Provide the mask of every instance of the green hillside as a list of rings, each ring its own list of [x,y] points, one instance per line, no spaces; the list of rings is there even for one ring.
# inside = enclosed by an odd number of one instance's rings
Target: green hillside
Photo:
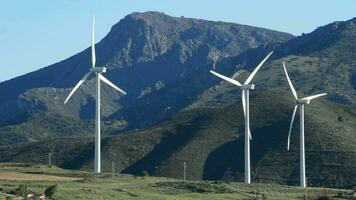
[[[62,116],[51,112],[46,112],[38,111],[36,112],[32,112],[26,113],[23,117],[20,122],[8,124],[4,126],[0,126],[0,134],[1,136],[0,145],[9,145],[21,143],[33,142],[45,139],[57,138],[64,137],[84,137],[94,135],[93,129],[94,129],[94,120],[76,120],[72,118]],[[109,120],[102,122],[101,127],[104,135],[116,134],[116,132],[121,130],[127,125],[123,120]]]
[[[60,115],[48,112],[30,112],[25,115],[21,122],[8,125],[0,127],[0,131],[2,139],[0,141],[0,145],[6,145],[26,142],[31,141],[36,141],[43,138],[64,137],[79,135],[87,135],[93,127],[89,122],[82,121],[78,120],[74,120],[70,118],[61,116]]]
[[[187,162],[187,176],[191,179],[220,180],[228,168],[232,171],[235,180],[241,180],[243,175],[243,117],[240,102],[224,108],[206,108],[194,109],[184,112],[149,129],[135,132],[130,132],[103,138],[102,145],[102,158],[103,170],[107,172],[111,170],[111,164],[114,160],[117,168],[124,173],[140,174],[146,171],[152,175],[175,177],[182,177],[182,162]],[[322,100],[318,100],[306,106],[306,161],[308,182],[310,186],[349,187],[355,186],[356,174],[356,149],[355,145],[356,111],[354,107],[341,105]],[[253,181],[272,182],[293,185],[298,185],[299,169],[299,139],[298,120],[296,120],[291,141],[291,150],[287,153],[286,146],[288,129],[293,105],[292,96],[287,92],[276,90],[268,90],[251,94],[251,129],[253,137],[251,152],[253,175]],[[0,147],[0,162],[17,162],[46,163],[47,152],[54,152],[53,161],[56,165],[66,168],[92,170],[93,166],[94,138],[62,138],[30,143],[19,145],[4,146]]]

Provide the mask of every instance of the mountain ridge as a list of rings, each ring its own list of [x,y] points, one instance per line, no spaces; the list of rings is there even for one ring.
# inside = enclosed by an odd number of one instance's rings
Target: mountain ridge
[[[236,55],[247,49],[272,42],[282,42],[294,36],[287,34],[260,28],[246,27],[242,25],[219,22],[210,22],[203,20],[176,18],[155,12],[135,14],[129,15],[113,26],[109,34],[96,44],[97,54],[97,65],[108,67],[107,77],[128,91],[128,95],[124,98],[117,94],[107,90],[106,86],[103,86],[103,99],[106,103],[102,107],[104,116],[109,116],[114,112],[120,110],[122,106],[134,104],[137,99],[145,94],[159,90],[171,82],[175,81],[188,74],[198,66],[204,66],[211,62],[209,56],[213,52],[226,56]],[[90,67],[90,52],[88,48],[69,58],[31,73],[0,83],[0,93],[8,94],[0,97],[0,123],[6,121],[8,115],[17,115],[18,112],[35,110],[55,112],[61,115],[78,119],[92,117],[87,115],[82,116],[82,111],[90,106],[94,94],[93,87],[93,80],[89,80],[67,105],[63,106],[63,101],[70,89],[86,72]],[[179,25],[173,24],[169,21],[173,21]],[[176,37],[170,37],[174,33]],[[170,33],[166,31],[169,27]]]

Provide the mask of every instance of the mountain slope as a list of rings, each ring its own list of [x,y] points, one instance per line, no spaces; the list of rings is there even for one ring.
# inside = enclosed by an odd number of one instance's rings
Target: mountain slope
[[[196,69],[203,69],[210,61],[211,55],[219,55],[223,57],[235,56],[248,49],[271,43],[283,42],[293,37],[292,35],[275,31],[230,23],[208,21],[197,19],[171,17],[162,13],[154,12],[134,13],[127,16],[118,23],[112,27],[111,31],[96,45],[97,53],[97,66],[104,66],[108,68],[107,77],[127,91],[129,95],[123,98],[106,86],[103,86],[102,99],[102,115],[109,116],[123,107],[133,105],[140,98],[152,92],[162,89],[166,85],[176,81],[189,74]],[[64,116],[83,119],[94,118],[91,111],[93,108],[94,80],[90,80],[73,98],[65,107],[63,104],[63,100],[75,84],[90,68],[90,50],[87,49],[67,59],[36,71],[1,83],[0,88],[0,93],[5,95],[0,95],[0,125],[13,120],[7,116],[17,116],[28,111],[49,111]]]
[[[237,80],[244,81],[248,74],[245,66],[254,66],[256,63],[255,55],[264,55],[271,50],[275,50],[270,62],[267,62],[256,76],[254,80],[257,90],[263,90],[269,88],[282,88],[289,89],[287,84],[281,62],[285,61],[293,84],[298,92],[301,96],[321,92],[323,91],[328,92],[327,98],[332,101],[344,104],[350,104],[354,105],[356,101],[356,68],[355,55],[353,51],[356,47],[356,18],[343,22],[335,22],[319,28],[309,34],[305,34],[292,39],[280,45],[270,45],[266,47],[249,50],[232,59],[228,62],[222,63],[217,65],[217,71],[226,75],[234,76]],[[189,107],[212,106],[222,106],[236,101],[240,98],[239,93],[239,89],[224,82],[218,90],[214,87],[204,90],[200,95]],[[241,66],[241,70],[236,70],[228,66]]]
[[[86,135],[93,129],[93,125],[87,122],[78,120],[74,120],[70,118],[57,115],[53,113],[45,112],[35,112],[31,113],[28,113],[23,117],[22,122],[1,127],[0,126],[0,131],[2,139],[0,141],[0,145],[6,145],[26,142],[31,141],[36,141],[44,138],[61,137],[65,137],[77,135]]]
[[[237,180],[242,180],[243,174],[243,117],[240,102],[225,108],[214,108],[194,109],[180,114],[150,129],[122,134],[116,136],[104,138],[102,144],[102,161],[104,171],[110,171],[113,159],[116,163],[116,167],[126,173],[139,174],[146,170],[152,175],[175,177],[181,177],[182,163],[187,161],[187,176],[192,179],[220,180],[227,169],[231,170]],[[356,166],[355,158],[356,154],[355,137],[356,124],[354,120],[356,116],[356,111],[354,107],[344,106],[321,100],[306,106],[306,151],[307,175],[310,185],[318,185],[338,187],[350,187],[355,184],[356,176],[355,172]],[[286,151],[287,134],[293,105],[292,99],[288,93],[274,90],[268,90],[251,96],[251,129],[253,136],[251,152],[253,175],[253,180],[257,181],[261,179],[265,182],[273,182],[293,184],[298,184],[299,158],[299,140],[298,119],[293,129],[290,152]],[[92,170],[94,142],[93,138],[73,138],[69,139],[58,139],[19,145],[4,146],[0,147],[1,162],[15,161],[20,162],[45,162],[47,152],[53,152],[53,162],[60,166],[70,168]],[[23,149],[28,149],[25,153]]]
[[[256,90],[263,90],[269,88],[279,88],[289,89],[287,84],[281,63],[285,61],[293,83],[300,95],[306,95],[321,92],[328,92],[327,98],[332,101],[344,104],[353,104],[356,100],[356,71],[355,55],[353,52],[356,47],[356,18],[343,22],[335,22],[321,27],[310,33],[293,38],[281,44],[272,44],[252,49],[247,50],[237,56],[224,59],[220,61],[216,64],[215,71],[233,77],[242,82],[246,79],[250,72],[269,52],[273,50],[274,54],[264,65],[256,76],[253,81],[256,85]],[[223,107],[241,99],[240,89],[230,84],[225,82],[209,73],[210,66],[206,66],[205,70],[197,69],[190,74],[175,82],[167,85],[161,90],[147,95],[139,100],[133,105],[129,105],[123,108],[115,117],[120,116],[133,121],[130,126],[142,128],[148,127],[182,110],[186,109],[204,107]],[[153,102],[161,102],[157,105]]]

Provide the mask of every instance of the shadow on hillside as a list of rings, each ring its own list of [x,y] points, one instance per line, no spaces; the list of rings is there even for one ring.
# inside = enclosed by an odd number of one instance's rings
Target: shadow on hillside
[[[149,153],[145,157],[122,171],[124,173],[139,174],[144,171],[146,171],[150,174],[155,174],[156,172],[155,170],[157,166],[159,166],[170,157],[173,153],[178,151],[198,133],[201,125],[203,121],[207,118],[203,115],[193,119],[187,123],[180,125],[176,128],[174,132],[169,131],[165,132],[162,136],[161,142]]]
[[[123,107],[115,112],[107,118],[108,120],[123,118],[130,122],[126,130],[141,129],[148,128],[172,116],[181,110],[186,107],[196,99],[195,95],[218,83],[218,79],[213,78],[208,72],[209,66],[204,64],[199,68],[194,68],[192,64],[187,65],[183,65],[179,63],[171,63],[167,66],[161,66],[165,61],[166,57],[157,57],[155,61],[145,64],[141,64],[132,69],[130,68],[132,75],[127,81],[129,86],[126,88],[137,87],[137,85],[149,86],[153,91],[139,98],[136,97],[141,94],[143,90],[131,91],[132,94],[138,94],[136,95],[129,95],[121,100],[120,101]],[[134,74],[145,74],[146,77],[150,77],[151,82],[147,82],[147,80],[139,78],[134,82],[131,81]],[[163,84],[162,88],[156,89],[157,80]],[[153,103],[154,102],[159,102],[159,104]],[[156,73],[158,69],[160,73]]]
[[[241,137],[236,140],[225,144],[219,147],[211,153],[209,155],[205,163],[203,171],[203,180],[219,180],[223,178],[224,172],[228,169],[235,173],[243,173],[244,169],[244,137]]]
[[[89,97],[84,105],[81,105],[80,109],[79,110],[79,114],[81,119],[95,119],[95,112],[92,111],[95,110],[96,102],[96,101],[93,97]]]
[[[204,166],[203,177],[204,180],[219,180],[223,178],[225,173],[228,169],[232,172],[234,177],[239,181],[244,181],[244,139],[245,141],[244,133],[244,129],[239,131],[244,134],[234,141],[222,145],[212,152],[211,152],[206,161]],[[288,124],[286,120],[282,120],[282,121],[275,123],[268,124],[268,125],[258,129],[251,129],[253,139],[250,144],[251,160],[251,179],[260,179],[259,175],[254,173],[258,164],[258,162],[264,159],[265,155],[269,153],[274,153],[270,150],[277,151],[281,151],[285,146],[287,139],[286,124]]]
[[[72,155],[75,155],[68,160],[64,159],[66,161],[59,166],[66,169],[81,169],[88,161],[92,161],[93,159],[95,147],[94,149],[94,142],[90,142],[85,145],[85,146],[75,149],[75,152],[71,152]],[[93,162],[91,167],[93,168],[93,164],[94,164]]]

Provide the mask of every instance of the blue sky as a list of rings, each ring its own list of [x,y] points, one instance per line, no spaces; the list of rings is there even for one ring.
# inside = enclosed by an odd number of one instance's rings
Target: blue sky
[[[103,38],[109,31],[112,26],[125,16],[133,12],[158,11],[174,16],[181,16],[206,19],[217,21],[225,21],[267,28],[291,33],[297,35],[310,32],[317,27],[331,22],[350,19],[356,16],[356,0],[350,0],[271,0],[267,1],[257,0],[137,0],[55,0],[51,1],[45,0],[2,0],[0,10],[0,82],[41,68],[67,58],[81,51],[90,45],[90,32],[92,15],[96,14],[96,33],[97,41]]]

